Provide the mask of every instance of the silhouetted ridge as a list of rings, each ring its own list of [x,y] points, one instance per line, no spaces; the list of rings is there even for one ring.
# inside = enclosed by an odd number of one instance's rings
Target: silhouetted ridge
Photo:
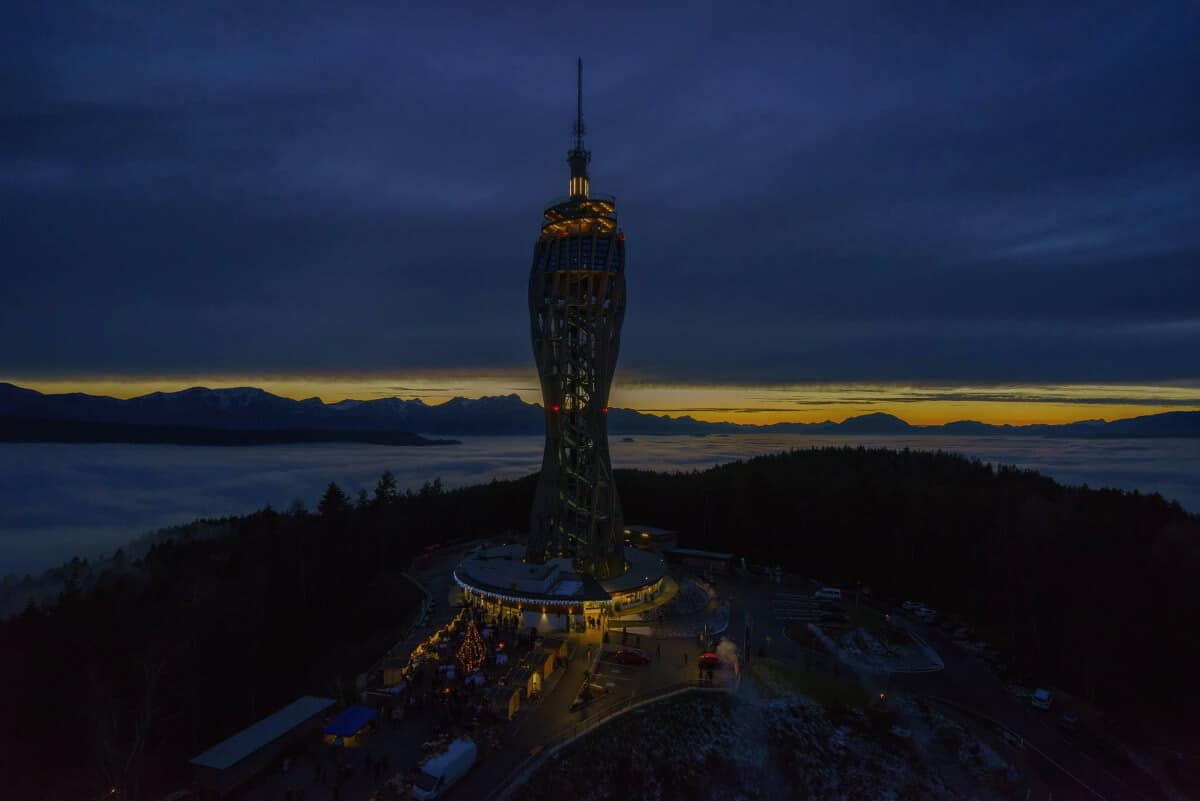
[[[474,435],[543,435],[546,420],[540,405],[523,402],[517,394],[472,399],[459,397],[431,406],[418,399],[384,398],[369,400],[345,400],[328,404],[317,398],[293,401],[256,388],[209,389],[198,387],[172,393],[158,392],[126,400],[77,393],[50,395],[0,382],[0,415],[84,422],[181,426],[218,429],[408,432],[439,436]],[[967,420],[938,425],[913,425],[888,413],[872,413],[834,422],[757,425],[701,421],[687,415],[676,417],[612,408],[607,418],[610,435],[757,433],[786,433],[846,435],[989,435],[996,434],[1081,437],[1200,437],[1200,411],[1169,412],[1108,422],[1091,420],[1055,425],[997,425]]]

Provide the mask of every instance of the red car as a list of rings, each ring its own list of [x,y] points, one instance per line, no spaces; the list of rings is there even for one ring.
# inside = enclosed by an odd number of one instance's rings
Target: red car
[[[712,670],[720,668],[722,664],[716,653],[709,652],[700,656],[698,663],[700,668],[708,670]]]
[[[644,652],[639,649],[633,648],[622,648],[616,651],[615,656],[617,662],[623,665],[638,664],[648,664],[651,660]]]

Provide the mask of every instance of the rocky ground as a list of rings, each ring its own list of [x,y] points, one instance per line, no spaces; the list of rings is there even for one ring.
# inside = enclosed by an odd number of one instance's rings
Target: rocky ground
[[[545,763],[513,797],[519,801],[616,798],[690,801],[740,799],[999,799],[1024,797],[1024,786],[1015,767],[995,749],[955,721],[907,699],[891,699],[860,709],[834,700],[825,705],[803,696],[776,694],[771,687],[744,687],[738,698],[715,694],[686,694],[633,711],[569,746]]]

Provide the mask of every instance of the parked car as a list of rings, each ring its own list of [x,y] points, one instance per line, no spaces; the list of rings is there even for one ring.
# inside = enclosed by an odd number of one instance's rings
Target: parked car
[[[708,652],[701,655],[698,661],[699,668],[709,670],[721,668],[722,663],[716,653],[712,652]]]
[[[1037,688],[1031,696],[1031,702],[1034,707],[1044,710],[1049,710],[1053,702],[1053,692],[1047,689],[1041,688]]]
[[[1058,720],[1059,727],[1070,733],[1078,732],[1079,727],[1079,719],[1077,715],[1070,712],[1066,712],[1061,715]]]
[[[974,633],[972,629],[966,626],[962,626],[953,631],[953,639],[956,641],[968,641],[974,638]]]
[[[813,598],[818,601],[843,601],[843,596],[841,590],[837,588],[827,587],[822,587],[814,593]]]
[[[902,609],[909,612],[913,612],[919,608],[923,608],[923,604],[919,602],[909,600],[911,601],[906,601],[901,605]]]
[[[914,610],[914,613],[919,619],[927,624],[932,624],[936,619],[938,614],[935,610],[922,606]]]
[[[646,664],[650,662],[650,657],[641,650],[636,648],[621,648],[616,651],[615,658],[618,663],[625,665]]]

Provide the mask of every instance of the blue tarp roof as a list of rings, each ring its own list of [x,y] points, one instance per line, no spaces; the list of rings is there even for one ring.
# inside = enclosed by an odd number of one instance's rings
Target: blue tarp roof
[[[309,696],[304,696],[229,738],[191,760],[193,764],[220,770],[228,768],[335,704],[334,699]]]
[[[350,706],[324,728],[323,733],[329,735],[344,737],[349,737],[355,735],[373,719],[377,714],[376,710],[362,706]]]

